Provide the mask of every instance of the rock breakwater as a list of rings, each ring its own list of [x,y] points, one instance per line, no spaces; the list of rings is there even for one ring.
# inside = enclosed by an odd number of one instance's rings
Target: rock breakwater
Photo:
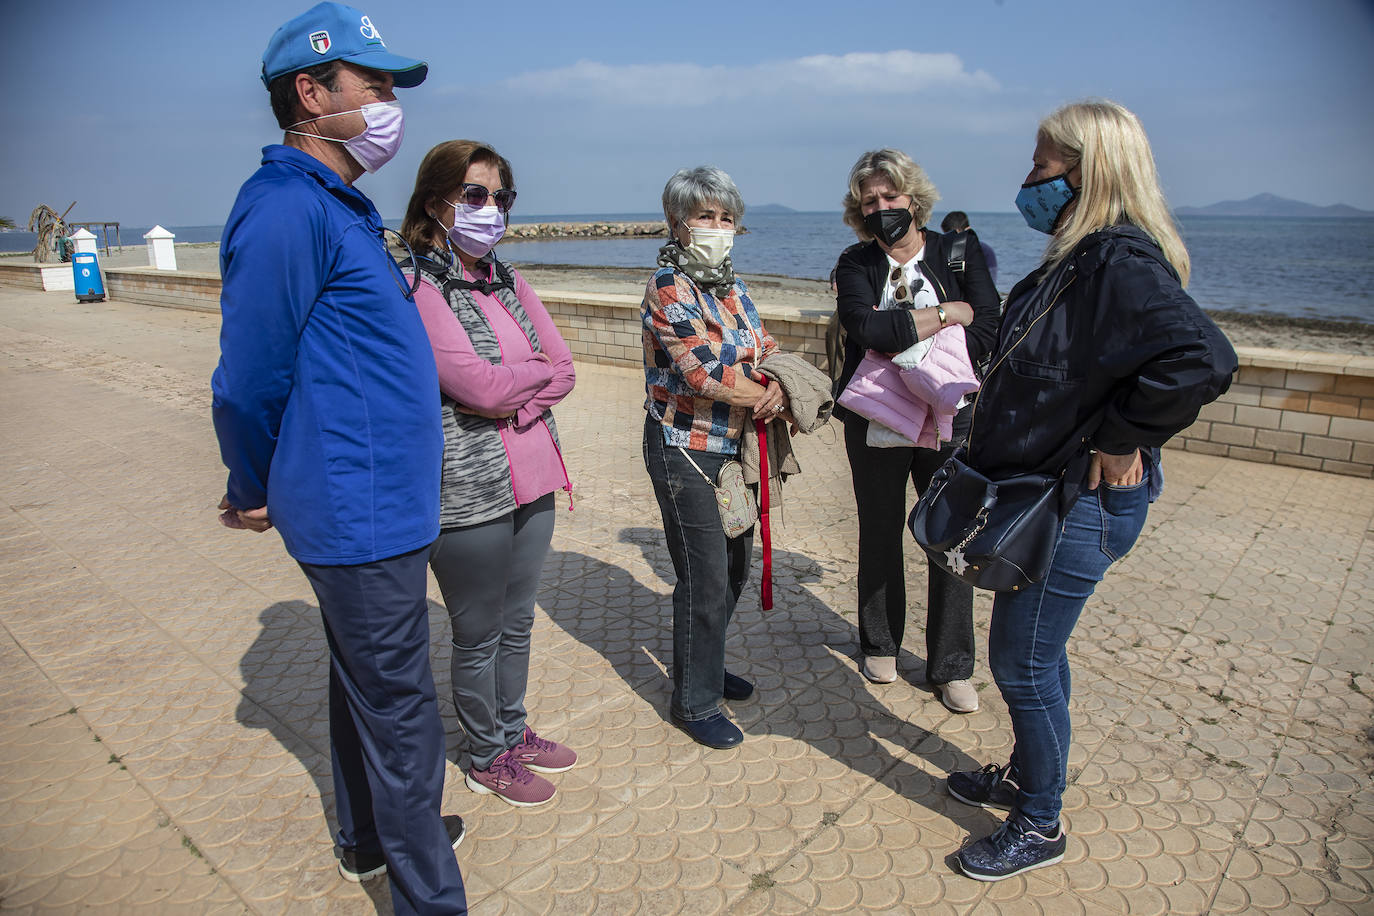
[[[565,239],[580,240],[607,238],[651,238],[667,236],[667,226],[661,222],[595,222],[510,224],[504,237],[511,241],[541,241]]]

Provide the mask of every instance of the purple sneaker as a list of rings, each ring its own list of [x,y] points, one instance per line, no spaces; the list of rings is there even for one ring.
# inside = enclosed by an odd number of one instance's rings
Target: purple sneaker
[[[513,759],[529,770],[541,773],[560,773],[571,769],[577,761],[577,753],[567,747],[540,737],[527,727],[524,731],[521,741],[509,751]]]
[[[513,757],[512,751],[508,750],[499,755],[485,771],[474,767],[466,775],[465,782],[471,790],[480,794],[492,794],[517,807],[531,807],[541,805],[551,801],[557,791],[552,783],[532,773]]]

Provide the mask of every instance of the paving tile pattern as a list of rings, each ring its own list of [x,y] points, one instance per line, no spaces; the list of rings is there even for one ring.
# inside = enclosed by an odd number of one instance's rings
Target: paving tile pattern
[[[1005,709],[982,659],[973,677],[984,707],[970,717],[949,714],[923,681],[923,561],[909,548],[906,573],[913,606],[898,683],[877,688],[856,676],[855,525],[847,464],[837,426],[798,442],[803,473],[787,483],[775,521],[775,608],[765,613],[751,584],[729,633],[728,665],[758,683],[756,698],[730,706],[747,739],[733,752],[707,751],[667,724],[672,572],[639,452],[642,387],[636,372],[587,364],[559,418],[577,509],[561,512],[539,599],[529,704],[533,725],[580,751],[554,806],[523,812],[463,787],[464,744],[447,696],[447,616],[432,589],[433,663],[450,740],[445,808],[466,818],[470,837],[458,852],[474,913],[1374,913],[1374,482],[1170,451],[1167,488],[1138,547],[1107,576],[1086,610],[1073,642],[1075,741],[1064,813],[1070,840],[1064,864],[989,886],[958,875],[952,853],[997,826],[997,813],[953,803],[942,787],[947,772],[1005,760],[1012,742]],[[323,636],[310,589],[275,537],[225,531],[214,522],[223,477],[208,419],[208,378],[216,357],[215,316],[112,304],[75,305],[62,295],[0,289],[0,866],[0,909],[26,912],[389,913],[386,883],[346,884],[334,872]],[[975,601],[980,644],[985,644],[990,599]]]

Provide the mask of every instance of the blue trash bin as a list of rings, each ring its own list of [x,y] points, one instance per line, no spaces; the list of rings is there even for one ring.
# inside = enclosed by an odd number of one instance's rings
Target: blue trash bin
[[[91,252],[78,252],[72,255],[73,274],[76,297],[79,302],[105,301],[105,292],[96,254]]]

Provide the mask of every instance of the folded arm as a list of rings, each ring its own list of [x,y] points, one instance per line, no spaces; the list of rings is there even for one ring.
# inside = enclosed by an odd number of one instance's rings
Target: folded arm
[[[441,391],[459,404],[483,415],[508,416],[519,411],[554,378],[555,368],[552,362],[534,354],[524,359],[493,364],[476,354],[471,341],[441,291],[427,281],[422,281],[415,295],[415,302],[429,337],[438,372]]]
[[[573,390],[575,383],[575,371],[571,351],[562,337],[543,303],[518,271],[513,271],[515,279],[515,292],[531,321],[539,339],[541,352],[553,369],[548,381],[515,413],[517,426],[524,426],[541,416],[544,411],[558,404]]]

